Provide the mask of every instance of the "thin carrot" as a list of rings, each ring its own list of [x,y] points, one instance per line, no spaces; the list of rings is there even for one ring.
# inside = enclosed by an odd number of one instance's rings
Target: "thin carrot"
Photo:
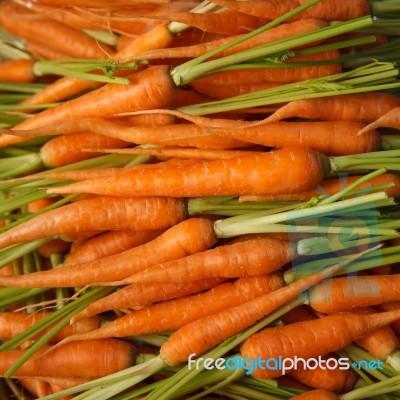
[[[67,254],[62,265],[71,265],[81,263],[86,263],[106,257],[128,250],[133,247],[141,245],[153,239],[163,232],[160,230],[117,230],[113,231],[109,231],[99,235],[97,235],[89,239],[76,250]]]
[[[90,315],[97,315],[105,311],[121,309],[131,309],[135,310],[152,305],[154,303],[179,298],[204,291],[224,282],[226,279],[216,278],[212,278],[197,281],[181,283],[171,282],[165,283],[153,282],[150,284],[133,284],[125,287],[111,294],[92,303],[82,311],[74,316],[71,320],[71,323],[75,322]]]
[[[393,275],[352,276],[335,278],[315,287],[311,290],[309,299],[311,307],[316,310],[323,313],[328,313],[351,310],[357,308],[376,305],[400,300],[399,285],[400,275]]]
[[[26,389],[37,398],[40,398],[45,396],[51,393],[51,388],[49,384],[39,379],[27,378],[21,378],[20,377],[19,382],[22,386],[22,387]]]
[[[4,61],[0,61],[0,81],[23,83],[30,83],[35,80],[35,76],[33,72],[33,65],[35,61],[32,59],[18,59],[20,60]]]
[[[191,254],[206,250],[216,243],[217,239],[213,230],[213,222],[204,218],[191,218],[173,226],[157,237],[149,242],[118,254],[98,260],[87,263],[67,266],[55,269],[11,277],[0,277],[0,285],[20,287],[65,287],[91,285],[102,282],[108,282],[123,279],[141,270],[158,263],[184,257]]]
[[[28,39],[34,38],[37,41],[73,57],[82,58],[104,58],[107,54],[111,55],[113,52],[111,48],[98,42],[81,31],[69,27],[59,22],[44,17],[19,6],[12,2],[4,2],[1,6],[0,21],[0,25],[8,32],[16,36]]]
[[[328,21],[344,21],[370,14],[369,4],[367,0],[355,0],[351,2],[344,0],[323,0],[299,14],[292,19],[313,18],[317,18]],[[292,0],[283,2],[278,0],[255,0],[240,2],[233,0],[216,0],[214,3],[246,14],[258,16],[269,19],[274,19],[282,15],[303,3],[301,0]]]
[[[339,351],[358,338],[367,334],[400,318],[400,312],[394,311],[392,312],[367,314],[345,313],[326,316],[317,319],[284,326],[268,328],[250,337],[243,342],[240,349],[242,356],[254,359],[259,356],[264,360],[276,357],[288,358],[293,360],[295,356],[307,360],[311,358],[321,356],[330,352]],[[257,377],[267,379],[282,375],[282,369],[265,369],[257,368],[251,374]]]
[[[154,192],[162,196],[187,197],[197,197],[213,195],[234,195],[294,192],[309,190],[321,182],[323,178],[324,162],[321,154],[308,149],[296,148],[287,148],[255,156],[246,156],[227,159],[196,162],[193,166],[186,166],[182,169],[178,166],[169,166],[155,173],[150,169],[139,175],[132,171],[122,177],[89,180],[47,190],[51,193],[71,193],[75,192],[84,193],[113,193],[121,196],[125,195],[146,196]],[[288,170],[287,165],[292,167]]]
[[[390,110],[376,120],[359,131],[358,135],[362,135],[371,130],[382,127],[394,128],[395,129],[400,129],[400,107],[395,107]]]
[[[320,183],[316,189],[310,191],[288,194],[283,193],[278,195],[258,196],[241,196],[238,200],[242,202],[251,201],[305,201],[310,199],[313,197],[323,195],[333,195],[362,177],[363,176],[358,175],[348,176],[336,178],[327,179]],[[363,184],[359,185],[356,189],[358,190],[375,186],[386,184],[391,184],[394,186],[385,189],[386,193],[390,196],[396,197],[400,196],[400,178],[397,174],[391,173],[385,173],[369,180]]]
[[[44,318],[49,316],[53,313],[49,312],[40,312],[28,314],[23,312],[2,312],[0,315],[0,337],[3,339],[10,339],[32,326]],[[66,337],[74,334],[87,332],[99,328],[101,320],[97,316],[83,319],[76,323],[70,325],[63,328],[55,335],[50,339],[53,343],[61,340]],[[41,331],[40,335],[44,333]]]
[[[300,395],[295,396],[290,399],[294,400],[338,400],[339,398],[336,394],[327,390],[319,389],[314,390],[308,391]]]
[[[384,303],[380,304],[375,307],[380,311],[386,311],[399,310],[400,308],[400,301],[395,301],[391,302]],[[397,335],[399,335],[400,333],[400,321],[396,321],[391,324],[392,328]]]
[[[124,337],[176,330],[193,321],[249,301],[262,295],[273,292],[283,286],[282,275],[278,273],[269,275],[239,279],[233,282],[222,283],[205,292],[161,302],[130,313],[109,323],[94,331],[76,335],[66,338],[58,345],[77,340],[91,340],[112,337]]]
[[[24,49],[28,51],[36,58],[42,57],[48,60],[63,59],[70,58],[70,55],[62,52],[53,48],[47,46],[46,44],[35,41],[36,40],[28,39],[30,40],[25,40],[25,44]],[[27,101],[30,97],[27,99],[22,101]]]
[[[231,278],[235,278],[268,274],[282,267],[291,260],[295,256],[295,252],[289,242],[276,239],[266,236],[247,240],[239,241],[221,246],[199,253],[193,254],[187,257],[172,261],[155,265],[128,278],[118,283],[120,284],[160,282],[189,282],[212,277]]]
[[[113,373],[134,365],[135,348],[130,344],[126,342],[114,339],[103,340],[71,343],[56,349],[48,354],[38,357],[33,357],[28,360],[15,372],[14,377],[23,376],[51,376],[72,378],[77,377],[93,379]],[[12,350],[0,352],[0,374],[2,375],[24,354],[24,350]],[[52,347],[46,347],[40,350],[39,356],[45,350]]]
[[[185,207],[183,202],[167,198],[133,198],[95,197],[65,205],[37,216],[0,234],[0,247],[5,247],[20,242],[63,234],[72,234],[82,231],[94,230],[147,229],[163,229],[179,222],[185,218]],[[95,211],[97,218],[92,218]]]

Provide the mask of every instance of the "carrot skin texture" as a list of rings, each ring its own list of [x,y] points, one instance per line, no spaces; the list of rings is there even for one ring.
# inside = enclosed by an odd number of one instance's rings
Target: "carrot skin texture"
[[[134,364],[135,352],[135,348],[128,343],[120,340],[112,339],[93,341],[71,343],[60,347],[49,353],[39,358],[34,356],[25,362],[15,373],[12,377],[25,376],[41,376],[78,377],[91,379],[101,377],[121,370],[129,367]],[[2,375],[24,354],[24,350],[12,350],[0,352],[0,374]],[[90,360],[89,363],[83,362],[83,360]]]
[[[35,80],[35,76],[33,72],[33,68],[34,60],[30,59],[19,59],[21,60],[4,61],[0,62],[0,81],[14,82],[19,83],[30,83]]]
[[[153,282],[150,284],[133,284],[125,287],[111,294],[92,303],[82,311],[74,316],[71,320],[71,322],[77,321],[85,317],[92,315],[96,315],[109,310],[129,308],[134,309],[139,309],[159,301],[164,301],[184,296],[203,291],[224,282],[224,279],[216,278],[212,278],[203,280],[186,283],[178,283],[172,282],[164,283]]]
[[[169,282],[189,282],[209,278],[236,278],[268,274],[280,268],[293,259],[294,253],[289,242],[267,237],[263,238],[253,239],[243,241],[218,247],[180,259],[161,264],[155,265],[128,278],[122,283]]]
[[[400,275],[376,275],[372,276],[352,276],[335,278],[329,281],[324,282],[320,285],[316,286],[310,290],[310,306],[315,310],[322,313],[329,313],[347,311],[357,308],[377,305],[383,303],[397,301],[400,299],[399,286]]]
[[[0,234],[0,247],[5,247],[19,242],[63,234],[73,234],[84,231],[93,230],[134,229],[163,229],[182,221],[186,215],[185,204],[181,201],[169,198],[140,198],[108,197],[96,197],[71,203],[37,216]],[[93,210],[96,210],[96,218],[93,218]]]
[[[308,149],[296,148],[286,148],[255,156],[236,157],[228,159],[197,162],[192,166],[186,166],[182,168],[171,166],[156,172],[149,170],[139,174],[132,171],[122,177],[84,181],[48,190],[48,193],[71,193],[76,192],[83,193],[106,194],[111,193],[120,195],[151,196],[151,195],[181,197],[196,197],[216,195],[266,194],[309,190],[317,185],[324,179],[324,157],[319,153]],[[290,164],[290,169],[286,168]]]
[[[328,353],[340,350],[356,339],[365,335],[400,318],[400,312],[366,314],[348,313],[326,316],[315,320],[307,321],[285,326],[268,328],[246,339],[242,344],[240,350],[243,357],[255,358],[259,356],[265,360],[271,357],[294,358],[295,356],[307,359],[324,355]],[[282,375],[282,370],[255,369],[251,375],[261,378],[268,379]],[[311,342],[314,346],[308,346]]]
[[[85,334],[72,336],[65,339],[64,343],[76,340],[89,340],[112,337],[123,337],[175,330],[193,321],[243,303],[257,297],[281,288],[284,284],[281,274],[274,273],[269,276],[243,278],[232,282],[223,283],[205,292],[158,303],[133,312],[115,320],[92,332]]]
[[[308,391],[300,395],[295,396],[290,399],[294,400],[338,400],[338,396],[334,393],[327,390],[319,389],[314,390]]]
[[[191,218],[173,226],[151,241],[142,245],[118,254],[88,263],[67,266],[60,268],[12,277],[0,277],[0,285],[20,287],[65,287],[91,285],[124,279],[141,270],[158,263],[179,258],[208,249],[216,243],[217,239],[213,229],[213,222],[205,218]]]
[[[392,302],[384,303],[377,306],[376,308],[380,311],[389,311],[396,310],[400,309],[400,301],[394,301]],[[396,334],[399,335],[400,335],[400,321],[396,321],[391,324],[391,327]]]
[[[368,125],[359,132],[359,135],[362,135],[371,130],[382,127],[392,128],[400,130],[400,107],[395,107],[383,115],[375,121]]]

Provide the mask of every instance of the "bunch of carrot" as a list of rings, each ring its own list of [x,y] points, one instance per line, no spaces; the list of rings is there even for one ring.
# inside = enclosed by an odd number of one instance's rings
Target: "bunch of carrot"
[[[137,0],[93,1],[4,0],[0,4],[0,362],[1,376],[0,399],[15,395],[29,398],[126,399],[325,399],[397,398],[400,392],[399,263],[400,131],[399,70],[395,64],[399,33],[394,29],[400,9],[389,0],[287,0],[143,1]],[[249,362],[282,357],[329,360],[349,359],[352,369],[297,368],[284,373],[281,368],[249,368]],[[206,359],[243,361],[242,368],[209,368]],[[377,370],[366,369],[363,360],[383,366]]]

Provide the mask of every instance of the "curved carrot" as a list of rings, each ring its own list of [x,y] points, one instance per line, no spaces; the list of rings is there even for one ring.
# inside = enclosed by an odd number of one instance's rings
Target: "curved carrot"
[[[395,107],[390,110],[376,120],[359,131],[358,135],[362,135],[371,130],[382,127],[394,128],[395,129],[400,129],[400,107]]]
[[[396,301],[400,300],[400,275],[374,275],[372,276],[352,276],[335,278],[311,289],[309,297],[310,304],[313,309],[323,313],[330,313],[342,311],[347,311],[356,308],[377,305],[383,303]]]
[[[35,80],[35,76],[33,72],[33,65],[35,61],[32,59],[19,59],[21,60],[1,61],[0,64],[0,81],[12,82],[21,83],[30,83]]]
[[[339,398],[336,394],[327,390],[319,389],[314,390],[308,391],[300,395],[295,396],[290,399],[294,400],[338,400]]]
[[[375,307],[380,311],[386,311],[399,310],[400,308],[400,301],[395,301],[391,302],[383,303]],[[400,333],[400,321],[396,321],[391,324],[392,328],[397,335],[399,335]]]
[[[328,21],[344,20],[344,21],[370,14],[369,4],[367,0],[355,0],[351,2],[344,0],[323,0],[295,16],[293,19],[312,18],[317,18]],[[250,15],[254,15],[269,19],[274,19],[305,3],[301,0],[289,0],[283,2],[279,0],[256,0],[240,2],[233,0],[215,0],[215,4],[239,11]]]
[[[231,282],[223,283],[205,292],[161,302],[133,312],[115,320],[94,331],[76,335],[66,338],[58,345],[77,340],[91,340],[112,337],[123,337],[175,330],[180,328],[191,322],[215,313],[225,310],[276,290],[283,286],[282,276],[278,273],[265,276],[244,278]]]
[[[0,234],[0,247],[5,247],[20,242],[57,235],[74,233],[91,230],[134,229],[163,229],[179,222],[185,218],[186,212],[184,203],[178,200],[166,198],[134,198],[94,197],[69,204],[39,215]]]
[[[330,352],[341,350],[356,339],[367,334],[400,318],[399,311],[389,312],[368,314],[346,313],[332,315],[313,320],[277,327],[268,328],[250,337],[243,342],[240,349],[242,356],[254,359],[259,356],[264,360],[277,357],[294,359],[295,356],[299,358],[307,359],[324,355]],[[258,369],[253,370],[252,375],[260,378],[267,379],[282,375],[282,370]]]
[[[0,315],[0,337],[3,339],[10,339],[32,326],[44,318],[50,316],[52,312],[41,312],[28,314],[23,312],[2,312]],[[82,319],[78,322],[67,326],[58,331],[51,339],[51,342],[57,342],[68,336],[93,330],[99,328],[101,320],[97,317],[90,317],[88,318]],[[42,335],[43,331],[39,333]]]
[[[213,222],[204,218],[191,218],[173,226],[154,239],[144,244],[118,254],[87,263],[67,266],[55,269],[10,277],[0,277],[0,285],[20,287],[68,287],[90,285],[119,280],[123,279],[141,270],[158,263],[184,257],[190,254],[206,250],[216,243],[217,239],[213,230]]]
[[[121,196],[125,195],[146,196],[156,193],[160,196],[189,197],[197,197],[215,195],[234,195],[294,192],[309,190],[317,185],[322,181],[324,174],[324,162],[321,154],[309,149],[295,148],[285,148],[260,155],[239,157],[220,160],[200,161],[191,166],[168,166],[162,170],[153,171],[149,168],[145,173],[132,171],[121,177],[89,180],[47,190],[51,193],[111,193]],[[290,165],[290,170],[286,167]]]
[[[106,311],[128,308],[135,310],[151,305],[154,303],[179,298],[204,291],[222,283],[225,279],[217,278],[211,278],[202,280],[182,283],[170,282],[165,283],[153,282],[150,284],[133,284],[125,287],[111,294],[92,303],[82,311],[75,315],[71,320],[72,323],[92,315],[96,315]]]
[[[31,53],[35,57],[39,56],[49,60],[62,59],[70,58],[70,55],[50,47],[43,43],[41,43],[31,39],[25,40],[25,44],[24,48]],[[30,99],[30,96],[29,98],[22,101],[24,102]]]
[[[221,246],[177,260],[155,265],[128,278],[120,282],[122,284],[154,282],[189,282],[213,277],[230,278],[236,278],[268,274],[282,267],[294,257],[294,251],[289,242],[269,237],[258,238],[241,241]]]
[[[70,265],[89,262],[113,255],[143,244],[153,239],[163,232],[160,230],[116,230],[103,233],[90,238],[76,250],[67,254],[62,265]]]
[[[51,352],[40,357],[35,356],[27,360],[15,373],[12,377],[25,376],[51,376],[72,378],[77,377],[92,379],[108,375],[134,365],[135,353],[135,348],[130,344],[121,340],[111,339],[103,340],[71,343],[58,348]],[[0,352],[0,375],[2,375],[24,354],[24,350],[12,350]],[[40,351],[39,355],[51,347],[45,347]]]

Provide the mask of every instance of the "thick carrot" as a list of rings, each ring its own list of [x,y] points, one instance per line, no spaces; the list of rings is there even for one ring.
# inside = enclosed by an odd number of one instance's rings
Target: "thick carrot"
[[[198,356],[202,354],[207,350],[211,348],[232,336],[237,334],[244,329],[252,325],[260,319],[284,305],[304,291],[308,289],[311,285],[317,284],[342,267],[338,264],[326,269],[322,272],[311,275],[289,285],[268,294],[260,296],[245,303],[199,319],[182,327],[171,335],[168,341],[164,343],[160,350],[160,355],[163,361],[168,365],[176,365],[187,360],[190,355],[194,353]]]
[[[18,59],[20,60],[4,61],[0,61],[0,81],[12,82],[23,83],[30,83],[35,80],[35,76],[33,72],[33,65],[35,61],[32,59]]]
[[[381,304],[376,307],[379,311],[386,311],[399,310],[400,308],[400,301],[395,301],[393,302],[389,302]],[[392,323],[391,326],[395,333],[398,335],[400,334],[400,321],[396,321]]]
[[[22,312],[2,312],[0,315],[0,337],[3,339],[10,339],[32,326],[44,318],[49,316],[53,313],[49,312],[42,312],[29,314]],[[51,338],[51,342],[57,342],[68,336],[93,330],[98,328],[101,322],[100,318],[94,317],[90,317],[88,318],[82,319],[78,322],[65,327],[58,331],[56,335]],[[39,334],[42,335],[43,331]]]
[[[400,107],[395,107],[390,110],[380,117],[375,121],[360,130],[359,135],[362,135],[371,130],[382,127],[394,128],[399,130],[400,128]]]
[[[368,15],[370,11],[368,0],[355,0],[350,2],[346,0],[323,0],[295,16],[293,19],[312,18],[317,18],[328,21],[344,20],[344,21]],[[274,0],[256,0],[246,1],[224,0],[217,0],[213,3],[244,13],[270,19],[274,19],[282,15],[304,3],[304,0],[290,0],[286,1]]]
[[[278,273],[264,276],[244,278],[231,282],[223,283],[205,292],[161,302],[133,312],[115,320],[94,331],[67,337],[61,344],[77,340],[90,340],[113,337],[123,337],[175,330],[180,328],[193,321],[249,301],[262,295],[273,292],[284,285],[281,274]]]
[[[75,322],[90,315],[96,315],[106,311],[128,308],[135,310],[145,307],[157,302],[165,301],[190,295],[194,293],[198,293],[211,288],[223,282],[225,279],[217,278],[212,278],[197,281],[180,283],[172,282],[165,283],[153,282],[150,284],[133,284],[125,287],[111,294],[92,303],[82,311],[74,316],[70,322]]]
[[[322,65],[295,67],[285,67],[285,61],[280,68],[256,68],[232,70],[216,73],[196,80],[203,84],[225,85],[229,84],[254,83],[270,82],[284,84],[316,78],[320,78],[326,76],[336,74],[341,72],[341,66],[339,61],[336,63],[329,63]],[[302,62],[327,61],[338,60],[341,54],[336,50],[332,50],[305,56],[294,57],[288,60],[288,62]]]
[[[122,284],[154,282],[189,282],[213,277],[230,278],[236,278],[268,274],[282,267],[292,259],[295,255],[295,251],[289,242],[276,239],[266,236],[247,240],[239,241],[221,246],[177,260],[155,265],[128,278],[120,282]]]
[[[185,206],[183,202],[168,198],[133,198],[95,197],[65,205],[37,216],[0,234],[0,247],[5,247],[20,242],[63,234],[73,234],[81,231],[96,230],[145,229],[164,229],[177,223],[185,218]],[[95,211],[97,218],[92,218]]]
[[[0,15],[0,24],[5,30],[14,35],[23,38],[30,39],[34,38],[37,41],[73,57],[82,58],[103,58],[113,53],[112,49],[106,45],[100,44],[94,39],[90,37],[83,32],[69,27],[61,23],[32,12],[23,7],[21,7],[12,2],[3,2]]]
[[[109,231],[99,235],[90,238],[76,250],[67,254],[64,260],[63,266],[90,262],[122,252],[143,244],[153,239],[163,232],[160,230],[116,230],[114,231]]]
[[[369,123],[374,121],[392,109],[400,106],[400,100],[397,96],[384,92],[366,92],[368,93],[352,94],[299,100],[288,103],[277,110],[271,116],[266,119],[267,122],[274,122],[285,119],[296,117],[310,119],[317,119],[331,121],[357,121]]]
[[[294,400],[338,400],[339,398],[336,394],[330,391],[321,389],[318,389],[314,390],[308,391],[300,395],[295,396],[290,399]]]
[[[352,310],[353,308],[357,308],[376,305],[400,300],[399,284],[400,275],[375,275],[371,276],[352,276],[335,278],[311,289],[309,299],[311,307],[316,310],[323,313],[329,313]]]
[[[48,192],[59,193],[111,193],[122,196],[126,195],[145,196],[154,193],[161,196],[188,197],[197,197],[215,195],[234,195],[294,192],[309,190],[321,182],[324,175],[324,159],[321,154],[308,149],[296,148],[287,148],[255,156],[248,156],[219,160],[206,160],[197,162],[192,166],[168,166],[161,171],[154,172],[150,168],[144,173],[138,173],[131,171],[122,177],[116,177],[112,179],[94,179],[48,190]]]
[[[72,265],[60,268],[11,277],[0,277],[0,285],[20,287],[65,287],[89,285],[119,280],[123,279],[154,264],[179,258],[208,249],[216,243],[217,239],[213,230],[213,222],[204,218],[191,218],[173,226],[157,237],[149,242],[118,254],[98,260],[87,263]]]
[[[53,48],[47,46],[46,44],[30,39],[31,40],[25,40],[25,44],[24,48],[31,53],[35,57],[39,56],[49,60],[61,59],[65,59],[70,58],[70,55],[62,52]],[[30,97],[27,97],[29,98],[23,101],[27,101]]]
[[[25,376],[51,376],[72,378],[76,377],[87,378],[91,379],[105,376],[129,367],[134,364],[135,352],[135,348],[130,344],[126,342],[114,339],[105,340],[78,342],[67,344],[41,357],[34,356],[25,362],[15,373],[12,377]],[[12,350],[0,352],[0,374],[2,375],[24,354],[25,350]],[[44,347],[38,355],[52,347]]]
[[[330,352],[339,351],[358,338],[367,334],[400,318],[399,311],[368,314],[346,313],[332,315],[313,320],[277,327],[268,328],[250,337],[243,342],[240,349],[242,356],[256,359],[258,355],[264,360],[281,357],[284,359],[288,358],[293,360],[294,357],[308,359],[324,355]],[[268,379],[282,375],[282,369],[265,369],[257,368],[251,373],[256,377]]]
[[[259,196],[241,196],[239,201],[243,202],[248,201],[263,201],[267,202],[272,201],[306,201],[316,196],[325,195],[333,195],[341,190],[345,189],[349,185],[361,178],[363,176],[357,175],[352,176],[347,176],[339,178],[333,178],[325,180],[319,184],[317,188],[309,191],[289,194],[282,193],[277,195]],[[355,188],[355,190],[366,189],[370,187],[386,184],[391,184],[394,186],[385,189],[386,193],[390,196],[396,197],[400,196],[400,178],[397,174],[391,173],[386,173],[371,179]]]

